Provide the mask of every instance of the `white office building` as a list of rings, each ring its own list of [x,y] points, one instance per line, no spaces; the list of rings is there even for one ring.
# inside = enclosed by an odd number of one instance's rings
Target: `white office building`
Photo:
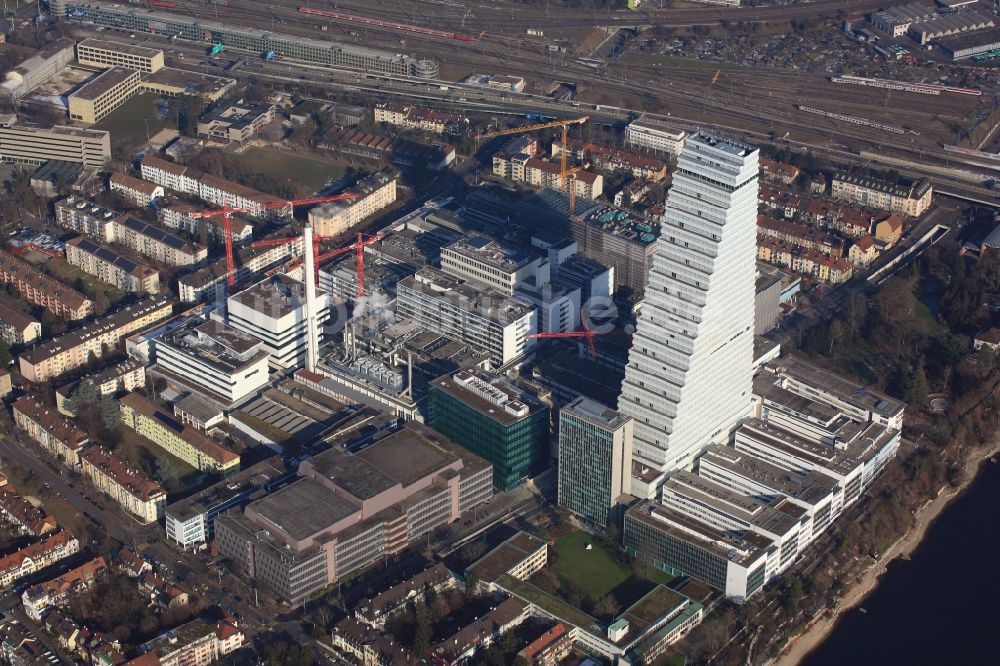
[[[193,317],[182,324],[162,333],[152,341],[158,371],[166,374],[170,382],[186,386],[228,405],[236,402],[264,386],[268,380],[268,355],[261,341],[248,334],[216,321]]]
[[[486,236],[476,233],[471,233],[442,248],[440,257],[441,269],[474,285],[493,288],[508,296],[513,295],[520,286],[542,287],[550,282],[550,265],[546,258],[525,250],[512,248]]]
[[[455,338],[489,354],[493,367],[497,368],[522,357],[536,341],[528,336],[537,332],[537,310],[522,299],[507,296],[493,289],[475,289],[458,279],[435,268],[426,267],[397,284],[396,312],[399,318],[409,320],[425,329]]]
[[[640,464],[668,473],[690,467],[695,457],[710,444],[729,440],[732,429],[751,412],[752,391],[758,155],[755,147],[702,133],[687,137],[667,201],[665,221],[653,260],[644,302],[633,339],[618,409],[635,419],[634,456]]]
[[[271,367],[282,369],[304,366],[306,360],[307,340],[307,321],[304,284],[283,274],[275,274],[228,298],[228,322],[231,327],[249,334],[263,342],[263,349],[269,353]],[[322,346],[322,327],[329,317],[330,294],[318,292],[316,296],[316,322],[319,329],[319,345]]]
[[[677,157],[683,149],[686,135],[685,131],[673,129],[664,123],[643,113],[639,118],[629,124],[625,131],[625,146],[631,148],[644,148],[656,152],[664,153]]]

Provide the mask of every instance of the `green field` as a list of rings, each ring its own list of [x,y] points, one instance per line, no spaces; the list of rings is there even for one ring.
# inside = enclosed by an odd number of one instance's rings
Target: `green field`
[[[266,148],[252,147],[234,158],[243,162],[246,168],[278,179],[287,179],[304,184],[312,192],[320,190],[328,183],[339,178],[344,174],[345,167],[315,159]]]
[[[95,277],[72,265],[60,258],[53,258],[45,263],[45,268],[71,287],[76,288],[76,282],[79,278],[84,284],[84,293],[91,298],[95,298],[98,291],[103,291],[110,305],[113,305],[123,297],[123,292],[115,286],[102,282]]]
[[[614,555],[592,536],[585,532],[577,531],[560,538],[553,547],[558,556],[552,571],[559,578],[573,582],[592,601],[596,601],[627,581],[632,575],[630,568],[616,560]],[[591,550],[585,549],[589,543]]]
[[[155,104],[162,97],[149,93],[139,93],[93,126],[93,129],[106,130],[111,133],[112,152],[115,157],[128,159],[136,149],[163,128],[176,129],[176,111],[171,111],[166,114],[166,119],[162,121]]]

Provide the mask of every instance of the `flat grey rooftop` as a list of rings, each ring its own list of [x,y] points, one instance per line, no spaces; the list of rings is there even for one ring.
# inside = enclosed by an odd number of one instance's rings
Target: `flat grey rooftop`
[[[282,530],[294,539],[300,540],[308,538],[358,511],[358,508],[337,495],[318,482],[310,479],[302,479],[253,503],[251,508],[264,519]]]

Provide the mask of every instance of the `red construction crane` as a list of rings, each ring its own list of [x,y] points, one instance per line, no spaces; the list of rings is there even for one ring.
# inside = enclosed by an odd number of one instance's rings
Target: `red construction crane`
[[[364,247],[384,238],[384,231],[380,231],[365,240],[362,233],[359,233],[357,241],[349,245],[320,254],[318,252],[318,245],[320,240],[327,240],[329,237],[314,237],[314,263],[317,273],[322,262],[352,250],[356,251],[356,259],[358,290],[357,296],[362,298],[365,294],[364,281]],[[251,247],[263,247],[274,246],[294,242],[298,237],[291,238],[270,239],[254,242]],[[296,260],[279,270],[288,272],[297,268],[300,262]]]
[[[318,256],[316,262],[317,270],[321,262],[352,250],[356,250],[357,290],[357,298],[365,297],[364,274],[364,248],[384,238],[384,232],[380,231],[365,240],[362,233],[358,232],[358,237],[356,242],[348,246],[331,251]]]
[[[531,334],[527,336],[528,338],[541,339],[574,338],[578,338],[582,337],[586,338],[592,357],[596,358],[597,354],[594,337],[602,334],[592,330],[587,326],[585,317],[582,321],[583,330],[578,331],[558,332],[546,332]]]
[[[229,288],[233,287],[235,280],[235,270],[231,226],[231,219],[233,214],[238,213],[280,209],[290,206],[294,207],[317,204],[340,200],[356,198],[360,195],[353,193],[346,193],[332,196],[294,200],[282,200],[259,204],[247,207],[224,207],[219,209],[194,213],[190,216],[195,219],[204,219],[221,216],[223,217],[223,225],[227,267],[227,281]],[[282,242],[292,242],[287,239]],[[253,247],[259,247],[255,242]]]

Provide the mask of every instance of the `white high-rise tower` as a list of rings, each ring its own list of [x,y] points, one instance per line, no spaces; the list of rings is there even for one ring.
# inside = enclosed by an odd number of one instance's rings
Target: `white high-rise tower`
[[[667,199],[665,220],[652,263],[643,304],[633,339],[618,409],[634,419],[634,457],[640,464],[668,473],[690,466],[694,458],[711,443],[726,440],[739,420],[749,414],[751,403],[755,281],[758,151],[755,147],[700,132],[686,139]]]

